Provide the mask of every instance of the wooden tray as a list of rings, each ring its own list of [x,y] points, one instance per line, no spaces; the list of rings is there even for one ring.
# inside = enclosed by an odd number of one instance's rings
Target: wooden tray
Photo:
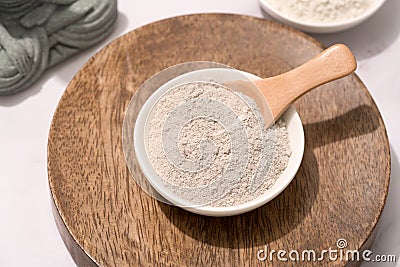
[[[325,249],[337,249],[336,242],[341,238],[347,241],[347,249],[366,249],[371,242],[387,196],[390,172],[389,144],[382,119],[369,93],[358,77],[354,75],[324,86],[300,99],[295,105],[304,124],[306,139],[304,160],[298,174],[288,188],[274,200],[257,210],[236,217],[216,218],[200,216],[157,202],[140,189],[130,175],[124,160],[121,137],[124,113],[135,90],[150,76],[167,67],[178,63],[199,60],[216,61],[264,77],[284,72],[301,64],[322,50],[323,46],[309,36],[284,26],[257,18],[235,15],[210,14],[178,17],[151,24],[129,33],[110,44],[90,60],[75,77],[68,87],[55,113],[50,133],[48,147],[48,173],[56,220],[62,237],[78,266],[267,266],[288,266],[294,262],[267,261],[259,262],[256,253],[267,245],[272,250],[314,250],[318,253]],[[357,262],[338,261],[332,262],[326,261],[314,265],[342,266],[346,264],[357,266]]]

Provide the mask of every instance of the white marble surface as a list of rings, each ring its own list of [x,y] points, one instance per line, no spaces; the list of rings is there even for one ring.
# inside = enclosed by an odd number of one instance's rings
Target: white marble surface
[[[58,233],[51,212],[46,166],[46,155],[47,137],[52,116],[62,94],[71,78],[90,57],[107,42],[138,27],[160,19],[183,14],[206,12],[218,12],[244,14],[260,17],[267,17],[260,8],[257,0],[171,0],[167,1],[159,0],[133,1],[119,0],[120,15],[115,32],[105,42],[50,70],[29,90],[11,97],[0,97],[0,248],[0,266],[27,266],[52,267],[75,266]],[[372,18],[360,26],[347,32],[324,36],[315,34],[316,38],[326,44],[341,42],[348,44],[355,53],[359,62],[358,74],[368,87],[381,111],[386,124],[391,145],[392,165],[392,177],[388,201],[384,211],[377,239],[372,248],[376,253],[400,255],[400,212],[397,207],[400,193],[400,165],[399,161],[400,147],[400,124],[398,119],[400,103],[400,69],[398,65],[400,58],[400,0],[388,0],[384,7]],[[395,262],[381,266],[396,266]],[[374,264],[364,264],[364,266],[377,266]]]

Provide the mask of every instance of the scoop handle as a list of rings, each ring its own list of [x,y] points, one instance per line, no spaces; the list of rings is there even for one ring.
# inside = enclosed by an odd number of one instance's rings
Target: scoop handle
[[[291,104],[302,95],[315,88],[321,85],[348,75],[355,71],[357,64],[355,57],[348,47],[342,44],[338,44],[330,47],[302,65],[290,71],[277,76],[261,80],[255,81],[256,85],[260,88],[268,103],[272,112],[274,119],[278,119],[287,108]]]

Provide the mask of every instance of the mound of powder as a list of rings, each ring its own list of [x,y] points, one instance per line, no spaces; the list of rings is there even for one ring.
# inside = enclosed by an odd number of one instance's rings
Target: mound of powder
[[[369,9],[377,0],[283,0],[267,0],[268,3],[287,16],[291,18],[306,22],[317,23],[321,23],[340,22],[350,20],[359,17]]]
[[[242,204],[255,199],[265,193],[275,183],[287,166],[291,153],[288,134],[285,122],[281,120],[267,130],[261,114],[254,100],[246,96],[214,83],[190,83],[173,88],[161,98],[153,108],[147,129],[147,153],[151,163],[159,176],[165,181],[165,185],[169,187],[183,198],[192,202],[198,197],[200,203],[206,203],[212,206],[232,206]],[[210,187],[222,177],[227,180]],[[186,190],[177,190],[181,188]]]

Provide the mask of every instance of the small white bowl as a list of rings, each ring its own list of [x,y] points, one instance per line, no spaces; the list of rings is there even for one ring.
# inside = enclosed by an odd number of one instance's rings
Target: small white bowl
[[[314,23],[302,21],[294,18],[289,17],[285,14],[280,11],[266,0],[260,0],[260,4],[265,11],[274,18],[283,23],[303,31],[311,33],[331,33],[343,31],[351,28],[356,26],[360,24],[369,18],[380,9],[386,0],[376,0],[374,4],[360,16],[353,19],[347,20],[342,22],[322,23]]]
[[[194,213],[211,216],[230,216],[244,213],[257,208],[263,205],[273,199],[287,187],[295,176],[301,164],[304,151],[304,133],[302,123],[298,114],[292,105],[284,114],[283,117],[287,125],[292,153],[289,159],[287,168],[284,171],[281,176],[269,190],[261,196],[249,202],[239,205],[228,207],[194,206],[173,193],[161,182],[162,180],[156,172],[147,156],[145,136],[146,132],[145,128],[148,117],[153,107],[162,96],[171,88],[177,85],[189,82],[198,81],[203,81],[209,78],[218,77],[219,81],[231,81],[230,77],[237,77],[237,70],[229,69],[214,68],[212,69],[206,69],[190,72],[173,79],[163,85],[150,96],[141,109],[137,118],[134,129],[134,148],[138,163],[144,175],[155,190],[167,200],[173,204]],[[248,73],[241,72],[250,79],[261,79],[258,77]],[[234,71],[236,75],[232,75]]]

